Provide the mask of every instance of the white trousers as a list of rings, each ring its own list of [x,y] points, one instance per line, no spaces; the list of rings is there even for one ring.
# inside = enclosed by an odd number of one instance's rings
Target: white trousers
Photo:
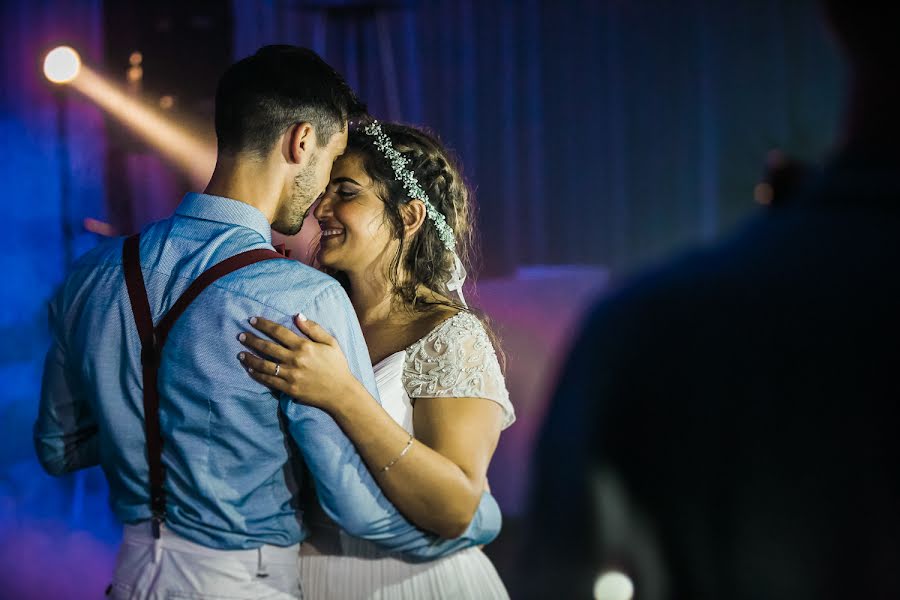
[[[157,600],[180,599],[205,600],[248,600],[252,599],[283,600],[302,598],[298,568],[299,544],[287,547],[269,546],[248,550],[215,550],[189,541],[163,526],[159,540],[153,538],[149,521],[140,525],[125,525],[123,542],[118,554],[114,576],[108,594],[109,598],[120,600]]]

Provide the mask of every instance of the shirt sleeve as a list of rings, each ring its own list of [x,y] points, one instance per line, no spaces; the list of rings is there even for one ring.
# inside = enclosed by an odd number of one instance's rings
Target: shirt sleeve
[[[501,513],[491,494],[484,494],[473,521],[466,532],[458,538],[446,540],[420,530],[402,516],[395,506],[384,496],[352,442],[330,416],[320,409],[294,402],[289,398],[282,398],[281,405],[288,421],[290,430],[314,479],[319,500],[325,512],[350,535],[371,541],[389,550],[404,553],[410,558],[427,559],[436,558],[467,547],[489,543],[498,535],[501,524]],[[305,311],[307,317],[320,324],[337,340],[355,377],[360,380],[374,398],[379,398],[367,349],[358,321],[346,294],[338,284],[321,292]]]
[[[45,360],[38,416],[33,431],[36,453],[43,468],[52,475],[60,475],[99,464],[98,427],[88,402],[83,393],[83,386],[79,386],[77,374],[73,369],[67,352],[65,320],[61,309],[63,292],[60,292],[49,308],[49,318],[52,341]]]

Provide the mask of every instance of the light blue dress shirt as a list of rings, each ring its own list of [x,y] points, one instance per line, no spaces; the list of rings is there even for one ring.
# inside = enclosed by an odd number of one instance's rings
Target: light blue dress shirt
[[[175,323],[164,349],[159,374],[160,406],[168,527],[189,540],[216,549],[243,549],[268,544],[286,546],[302,541],[307,535],[297,503],[304,476],[298,449],[312,474],[324,511],[350,534],[418,559],[436,558],[463,548],[492,541],[500,530],[501,514],[493,497],[485,493],[469,530],[456,540],[442,540],[415,527],[386,499],[350,440],[327,413],[274,395],[247,375],[236,358],[243,348],[236,338],[251,316],[263,316],[293,329],[292,316],[300,312],[324,326],[338,341],[356,378],[378,399],[373,373],[360,327],[346,293],[334,279],[295,260],[267,260],[227,275],[205,290]],[[109,480],[111,508],[122,523],[135,523],[151,518],[143,416],[140,344],[123,276],[121,239],[106,241],[79,260],[50,305],[52,344],[46,360],[39,414],[34,433],[38,457],[48,473],[59,474],[100,464]],[[194,280],[210,267],[242,251],[272,247],[270,225],[262,213],[243,202],[202,194],[188,194],[173,217],[147,226],[141,236],[141,263],[154,322],[158,321]]]

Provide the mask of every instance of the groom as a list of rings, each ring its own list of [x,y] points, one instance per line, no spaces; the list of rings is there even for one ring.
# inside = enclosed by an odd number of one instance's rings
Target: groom
[[[232,66],[220,81],[216,97],[217,166],[204,194],[188,194],[171,218],[147,226],[139,236],[102,243],[77,263],[49,307],[53,341],[46,362],[34,444],[43,467],[55,475],[100,464],[109,480],[111,509],[126,526],[111,590],[112,597],[167,597],[170,592],[228,598],[295,597],[301,595],[295,559],[306,531],[297,508],[302,458],[307,463],[324,509],[347,532],[419,559],[435,558],[458,549],[491,541],[499,531],[500,515],[492,496],[485,495],[470,528],[460,539],[443,541],[416,529],[384,497],[349,440],[325,412],[276,397],[246,376],[234,357],[243,349],[237,339],[248,315],[265,314],[289,327],[293,316],[301,312],[326,327],[337,338],[355,375],[378,398],[366,346],[350,302],[338,282],[313,269],[274,253],[270,228],[288,235],[297,233],[309,208],[326,187],[333,162],[345,149],[349,119],[363,112],[361,104],[339,74],[308,49],[271,45]]]

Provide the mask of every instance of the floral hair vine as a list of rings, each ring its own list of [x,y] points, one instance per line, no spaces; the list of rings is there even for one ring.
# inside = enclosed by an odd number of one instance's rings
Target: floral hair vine
[[[406,167],[411,161],[394,148],[392,142],[382,129],[380,124],[376,119],[362,128],[365,133],[374,138],[374,144],[384,155],[390,163],[397,181],[401,182],[410,199],[418,199],[425,204],[427,216],[437,229],[440,239],[445,247],[455,254],[455,237],[443,214],[435,207],[411,170]]]
[[[448,291],[456,293],[463,306],[468,306],[464,297],[462,287],[467,276],[466,271],[456,251],[455,237],[443,214],[435,207],[411,170],[406,167],[411,161],[395,149],[389,137],[385,133],[376,119],[361,129],[368,135],[374,138],[374,145],[387,159],[390,163],[396,179],[401,182],[410,199],[417,199],[423,202],[426,208],[427,218],[432,221],[445,248],[453,254],[454,264],[453,271],[447,284]]]

